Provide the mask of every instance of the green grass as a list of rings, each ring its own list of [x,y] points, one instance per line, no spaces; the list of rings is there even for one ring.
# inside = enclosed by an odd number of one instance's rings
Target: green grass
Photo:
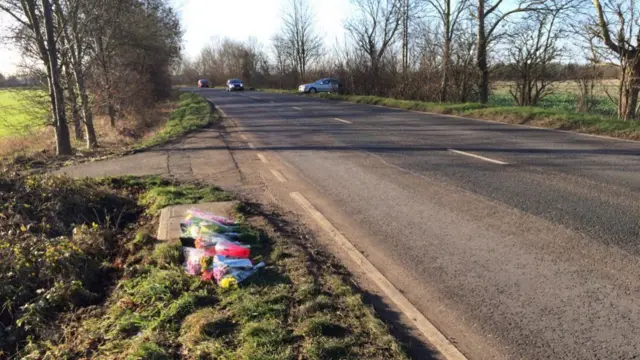
[[[165,126],[156,134],[137,146],[138,149],[154,146],[165,143],[178,138],[190,132],[212,124],[219,118],[219,115],[206,100],[197,94],[189,93],[182,93],[180,97],[177,108],[172,113]]]
[[[140,201],[148,210],[152,214],[156,214],[163,208],[170,205],[181,204],[186,204],[204,202],[228,201],[234,199],[231,195],[216,187],[203,187],[196,185],[183,185],[179,186],[173,185],[167,185],[163,186],[158,186],[151,189],[142,196]]]
[[[566,92],[564,93],[558,93],[549,95],[543,98],[539,103],[537,107],[545,109],[550,109],[567,112],[576,112],[576,108],[578,97],[576,94]],[[617,112],[616,105],[605,96],[597,96],[595,100],[595,105],[589,114],[601,115],[607,117],[615,117]],[[490,96],[489,102],[489,106],[497,106],[512,107],[517,105],[511,95],[507,93],[495,93]]]
[[[251,245],[254,261],[264,260],[268,265],[235,289],[221,289],[214,284],[186,274],[182,266],[181,243],[162,243],[153,248],[147,231],[137,231],[130,235],[131,253],[121,263],[122,269],[107,298],[98,305],[63,318],[58,329],[50,332],[48,337],[32,338],[18,357],[50,359],[77,358],[106,359],[302,359],[407,359],[401,347],[371,309],[352,288],[338,267],[316,250],[311,251],[293,239],[280,236],[264,217],[244,206],[245,214],[238,214],[238,218],[246,217],[246,224],[240,227],[242,241]],[[208,199],[204,194],[219,194],[219,189],[202,185],[183,185],[152,177],[141,178],[128,177],[98,179],[99,187],[113,189],[121,194],[126,190],[149,208]],[[157,196],[171,186],[171,196]]]
[[[24,90],[4,89],[0,91],[0,137],[15,135],[24,135],[41,128],[45,123],[48,110],[46,100],[46,92],[39,90]]]
[[[288,94],[298,94],[298,91],[295,89],[279,89],[267,88],[261,89],[263,88],[259,88],[255,91],[271,93]]]

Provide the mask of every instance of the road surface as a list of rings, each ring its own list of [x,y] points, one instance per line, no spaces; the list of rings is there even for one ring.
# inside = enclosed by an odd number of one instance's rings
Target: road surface
[[[319,208],[418,309],[471,359],[628,359],[640,357],[640,155],[640,143],[437,115],[426,114],[298,96],[256,92],[232,93],[216,90],[203,90],[199,93],[211,100],[240,126],[236,131],[246,136],[257,151],[278,159],[323,198]]]

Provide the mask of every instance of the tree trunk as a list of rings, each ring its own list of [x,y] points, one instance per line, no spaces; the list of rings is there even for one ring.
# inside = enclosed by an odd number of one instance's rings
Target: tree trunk
[[[60,81],[60,69],[58,65],[58,58],[54,28],[52,11],[52,7],[49,0],[42,0],[43,15],[45,24],[47,48],[47,54],[50,70],[50,79],[51,91],[54,99],[55,127],[57,155],[68,155],[72,153],[72,150],[66,116],[63,91]]]
[[[485,28],[485,0],[478,0],[478,22],[477,45],[477,65],[481,74],[480,82],[478,87],[479,95],[479,101],[483,104],[488,103],[489,93],[489,75],[487,59],[487,42]]]
[[[409,0],[404,0],[403,4],[402,15],[402,68],[403,76],[406,82],[406,77],[408,69],[408,49],[409,43],[408,37],[409,17],[410,5]]]
[[[109,98],[108,103],[108,113],[110,120],[110,125],[111,127],[115,127],[116,125],[116,111],[112,101]]]
[[[486,55],[480,63],[479,62],[479,66],[481,73],[481,78],[479,86],[479,99],[481,104],[487,104],[489,99],[489,74],[488,67],[486,61]]]
[[[83,135],[80,115],[80,109],[78,103],[78,97],[75,88],[75,83],[68,59],[65,60],[64,71],[65,75],[67,84],[67,89],[70,106],[72,113],[72,120],[74,127],[74,134],[76,140],[83,140]]]
[[[440,102],[447,102],[448,80],[448,70],[450,59],[450,48],[451,42],[449,38],[446,38],[444,43],[442,65],[442,73],[440,95]]]
[[[621,89],[618,107],[618,116],[625,121],[635,119],[637,115],[638,100],[640,88],[640,62],[635,59],[631,62],[637,62],[637,64],[628,64],[626,71],[623,69],[624,76],[621,82]]]
[[[94,127],[92,111],[84,79],[84,74],[83,74],[79,64],[74,64],[74,72],[77,88],[80,95],[81,110],[84,121],[86,140],[86,145],[89,150],[97,146],[97,139]]]

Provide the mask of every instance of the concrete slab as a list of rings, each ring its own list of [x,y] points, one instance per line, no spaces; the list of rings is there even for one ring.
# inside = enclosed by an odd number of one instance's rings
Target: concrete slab
[[[193,208],[213,213],[217,215],[234,218],[236,214],[236,209],[239,202],[237,201],[231,201],[229,202],[213,202],[194,204],[174,205],[162,209],[160,216],[157,239],[161,241],[178,240],[180,233],[180,221],[184,218],[186,210]]]

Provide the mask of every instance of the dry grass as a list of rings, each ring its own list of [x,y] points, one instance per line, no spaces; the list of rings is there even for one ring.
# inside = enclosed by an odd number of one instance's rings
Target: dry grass
[[[116,127],[111,127],[108,116],[100,114],[95,117],[95,127],[100,149],[90,152],[84,151],[85,145],[84,140],[74,140],[73,135],[73,128],[70,129],[73,147],[85,156],[92,156],[127,149],[137,143],[142,142],[152,137],[161,130],[166,123],[171,113],[176,107],[176,101],[167,101],[158,104],[153,108],[134,114],[127,114],[116,123]],[[9,157],[40,154],[45,157],[52,155],[55,151],[55,143],[53,127],[46,127],[20,135],[0,137],[0,157]]]

